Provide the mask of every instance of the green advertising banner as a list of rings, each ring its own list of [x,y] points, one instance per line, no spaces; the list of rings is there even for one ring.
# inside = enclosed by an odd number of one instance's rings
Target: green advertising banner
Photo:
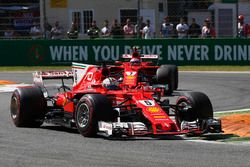
[[[177,39],[165,39],[143,40],[127,40],[122,40],[1,40],[0,42],[1,66],[33,66],[56,65],[69,65],[73,62],[79,62],[93,64],[97,64],[101,61],[112,61],[119,60],[122,54],[131,53],[131,46],[141,46],[141,54],[157,54],[160,56],[159,60],[159,64],[193,65],[250,65],[250,39],[185,39],[181,40]]]

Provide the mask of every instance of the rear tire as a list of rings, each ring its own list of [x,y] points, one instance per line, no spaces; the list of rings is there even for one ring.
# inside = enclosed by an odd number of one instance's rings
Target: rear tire
[[[161,84],[168,84],[168,91],[165,92],[165,94],[171,94],[173,91],[178,89],[178,70],[176,65],[161,65],[157,70],[156,74],[157,80],[158,83]]]
[[[98,129],[98,121],[109,121],[113,119],[113,115],[112,106],[107,97],[100,94],[87,94],[82,97],[78,103],[76,107],[75,118],[76,125],[80,134],[84,136],[85,137],[95,137]]]
[[[19,88],[14,91],[11,98],[11,103],[10,107],[11,117],[16,127],[39,127],[43,124],[43,120],[45,116],[46,109],[47,103],[46,105],[46,100],[40,88],[36,87],[29,87],[25,88]]]
[[[197,120],[202,120],[206,119],[213,118],[213,108],[211,102],[208,97],[208,96],[203,93],[199,92],[185,92],[184,94],[177,99],[177,105],[179,106],[186,107],[190,106],[192,108],[189,110],[186,111],[188,112],[185,112],[181,110],[178,113],[179,118],[180,122],[183,121],[189,121],[189,122]]]

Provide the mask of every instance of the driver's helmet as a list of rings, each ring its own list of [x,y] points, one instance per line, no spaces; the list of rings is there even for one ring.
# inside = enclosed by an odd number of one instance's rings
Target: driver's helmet
[[[109,78],[104,79],[102,83],[103,87],[104,87],[110,90],[115,90],[119,88],[119,86],[118,88],[119,83],[116,79],[112,77],[107,77]]]
[[[244,20],[244,16],[243,15],[239,15],[238,18],[240,20]]]
[[[136,65],[134,66],[139,65],[141,64],[141,60],[138,58],[132,58],[130,61],[131,65]]]

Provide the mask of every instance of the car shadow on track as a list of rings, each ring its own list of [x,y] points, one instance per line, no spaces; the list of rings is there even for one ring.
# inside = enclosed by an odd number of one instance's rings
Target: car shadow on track
[[[203,135],[199,137],[201,140],[216,141],[221,141],[228,140],[230,139],[240,137],[234,134],[215,134],[213,135]]]
[[[61,126],[51,125],[44,125],[39,128],[44,129],[56,131],[65,132],[75,134],[79,134],[78,130],[76,129],[69,128]]]
[[[120,141],[135,141],[150,140],[187,140],[182,136],[172,136],[169,135],[165,136],[148,136],[132,137],[105,137],[99,136],[99,138],[104,138],[105,140]]]
[[[149,136],[131,137],[106,137],[98,135],[93,138],[103,138],[104,140],[121,141],[132,141],[149,140],[187,140],[182,136],[173,136],[169,135],[157,136]],[[44,125],[39,128],[53,131],[66,132],[64,133],[78,134],[80,135],[77,129],[75,127],[74,129],[61,126],[53,125]]]
[[[196,140],[215,141],[225,141],[232,138],[236,137],[238,137],[232,134],[211,134],[209,135],[204,135],[193,137],[188,137],[185,135],[175,135],[177,136],[171,135],[167,135],[153,136],[149,136],[131,137],[106,137],[98,135],[93,137],[93,138],[97,138],[106,140],[117,141],[134,141],[153,140],[172,140],[176,141],[187,140]],[[53,131],[66,132],[64,133],[76,134],[80,135],[77,129],[75,127],[74,129],[61,126],[53,125],[44,125],[39,128]]]

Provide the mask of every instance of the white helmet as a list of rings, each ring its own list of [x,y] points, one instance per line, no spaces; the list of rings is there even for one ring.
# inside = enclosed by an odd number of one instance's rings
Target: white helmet
[[[112,77],[107,77],[109,78],[104,79],[102,83],[103,87],[104,87],[110,90],[115,90],[119,88],[119,86],[118,88],[119,83],[116,79]]]
[[[131,65],[140,65],[141,63],[140,59],[138,58],[132,58],[130,61]]]

